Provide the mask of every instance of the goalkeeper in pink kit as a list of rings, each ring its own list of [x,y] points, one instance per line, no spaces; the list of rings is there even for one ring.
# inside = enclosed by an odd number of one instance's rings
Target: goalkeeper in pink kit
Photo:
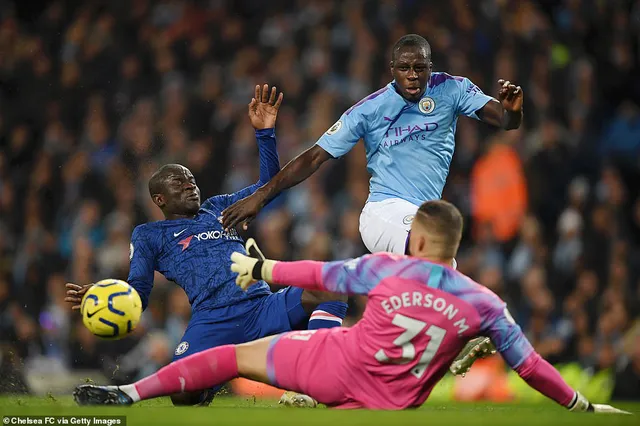
[[[273,284],[296,286],[311,290],[325,290],[337,293],[369,295],[362,319],[354,327],[290,332],[239,345],[228,345],[206,350],[175,362],[131,385],[117,386],[84,385],[77,387],[74,395],[78,404],[131,404],[137,401],[175,393],[209,388],[237,377],[243,377],[306,394],[333,408],[399,409],[417,407],[425,402],[433,388],[448,370],[449,366],[469,340],[479,335],[489,336],[507,363],[531,386],[551,399],[573,411],[625,413],[610,406],[593,404],[566,384],[558,372],[537,354],[509,313],[504,302],[492,292],[450,267],[459,245],[462,231],[462,217],[454,206],[442,200],[424,202],[412,223],[409,245],[411,256],[377,253],[346,261],[326,262],[307,261],[281,262],[234,253],[232,270],[238,273],[236,283],[245,289],[261,278]]]

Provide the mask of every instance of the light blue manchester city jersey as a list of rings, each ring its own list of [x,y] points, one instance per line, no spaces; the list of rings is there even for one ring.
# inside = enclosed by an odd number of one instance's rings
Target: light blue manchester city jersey
[[[486,95],[467,78],[451,76],[445,73],[433,72],[423,97],[416,103],[406,100],[396,92],[394,82],[364,98],[344,113],[339,120],[317,141],[318,145],[334,157],[338,158],[349,152],[361,137],[364,141],[367,159],[367,168],[371,176],[369,201],[380,201],[390,198],[400,198],[418,206],[425,201],[440,199],[445,184],[454,150],[457,118],[462,115],[478,119],[476,112],[493,98]]]

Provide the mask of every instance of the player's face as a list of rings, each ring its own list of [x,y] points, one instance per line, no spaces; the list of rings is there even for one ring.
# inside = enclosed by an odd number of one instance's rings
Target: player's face
[[[195,215],[198,211],[200,207],[200,191],[192,174],[187,168],[183,167],[182,168],[173,170],[166,176],[163,193],[164,197],[164,209],[165,213],[181,215]]]
[[[432,64],[424,49],[416,47],[401,48],[397,53],[395,60],[391,62],[391,73],[397,85],[400,95],[412,102],[417,102],[423,95],[430,77],[431,73]]]

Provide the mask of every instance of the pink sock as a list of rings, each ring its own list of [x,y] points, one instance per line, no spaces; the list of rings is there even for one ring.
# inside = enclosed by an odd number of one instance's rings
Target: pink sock
[[[234,345],[225,345],[200,352],[169,364],[155,373],[135,383],[134,386],[141,400],[187,391],[194,391],[203,390],[228,381],[239,376],[238,372],[235,349]]]

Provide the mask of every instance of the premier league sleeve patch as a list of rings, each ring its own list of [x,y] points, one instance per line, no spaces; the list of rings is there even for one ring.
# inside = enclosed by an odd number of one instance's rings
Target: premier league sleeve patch
[[[327,130],[326,134],[328,135],[332,135],[336,133],[341,129],[342,125],[342,121],[340,120],[339,120]]]

